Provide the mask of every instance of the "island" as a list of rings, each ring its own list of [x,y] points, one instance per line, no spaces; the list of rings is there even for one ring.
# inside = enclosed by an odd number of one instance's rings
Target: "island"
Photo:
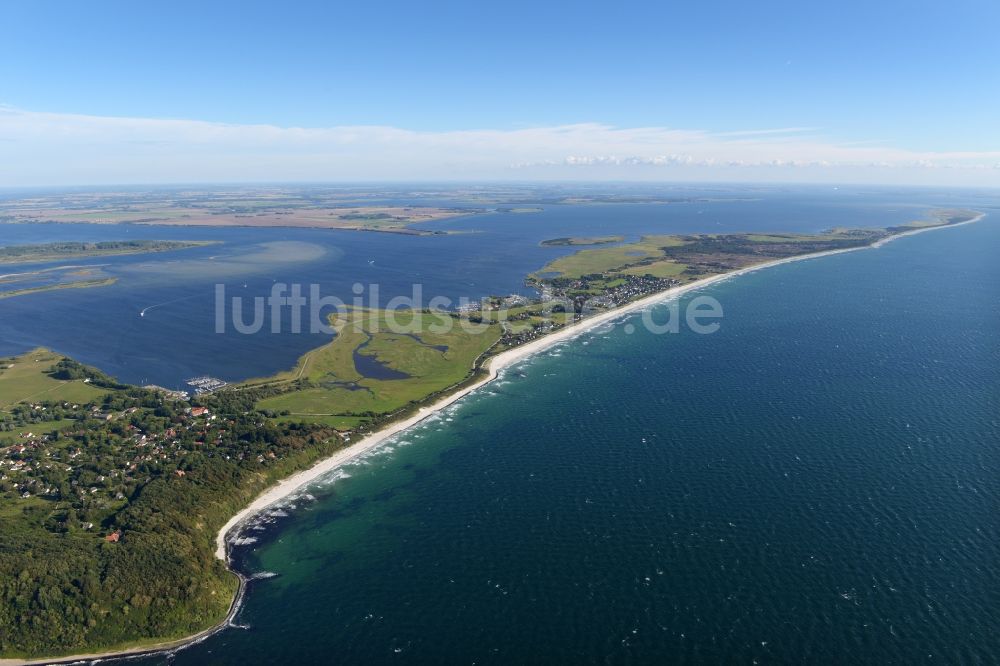
[[[176,646],[222,627],[238,607],[245,580],[228,566],[227,548],[246,518],[297,488],[429,416],[495,378],[502,369],[537,351],[627,313],[744,272],[788,262],[879,246],[898,237],[978,221],[980,212],[937,211],[932,220],[888,229],[836,229],[817,235],[763,233],[650,236],[623,245],[584,249],[555,260],[525,278],[539,296],[496,296],[454,311],[349,309],[331,316],[337,335],[328,343],[303,355],[295,367],[276,375],[207,390],[192,397],[154,387],[129,386],[64,356],[42,349],[0,360],[0,601],[0,657],[23,659],[150,651]]]
[[[214,244],[218,241],[177,241],[155,240],[123,240],[117,241],[82,242],[61,242],[38,244],[0,246],[0,264],[36,263],[85,258],[162,252],[200,247]]]
[[[599,245],[623,242],[624,236],[610,235],[609,236],[593,237],[563,237],[545,240],[540,243],[543,246],[548,247],[571,246]]]
[[[0,265],[47,263],[69,260],[77,260],[113,256],[155,253],[189,249],[213,245],[219,241],[116,240],[93,242],[56,242],[52,243],[0,246]],[[118,282],[118,277],[108,275],[98,265],[59,265],[51,267],[32,267],[14,272],[0,275],[0,299],[66,289],[86,289],[113,285]]]
[[[540,207],[522,206],[520,207],[502,207],[496,208],[497,212],[519,214],[526,214],[542,212],[544,210]]]
[[[114,277],[103,278],[84,280],[79,280],[27,287],[0,291],[0,299],[32,294],[56,290],[69,289],[81,289],[106,286],[109,286],[116,283],[118,278]]]

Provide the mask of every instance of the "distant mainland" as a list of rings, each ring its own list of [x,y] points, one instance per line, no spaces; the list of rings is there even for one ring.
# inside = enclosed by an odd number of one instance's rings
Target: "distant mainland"
[[[387,199],[365,189],[270,187],[263,186],[227,189],[196,189],[183,191],[109,192],[88,192],[64,193],[0,202],[0,222],[19,223],[115,224],[214,227],[274,227],[319,228],[394,233],[409,235],[447,235],[459,232],[442,228],[429,229],[421,224],[487,213],[531,214],[543,211],[542,205],[659,204],[687,204],[717,201],[746,201],[746,198],[669,197],[632,194],[570,194],[525,186],[487,188],[403,189]],[[397,202],[403,198],[414,201],[405,205]]]

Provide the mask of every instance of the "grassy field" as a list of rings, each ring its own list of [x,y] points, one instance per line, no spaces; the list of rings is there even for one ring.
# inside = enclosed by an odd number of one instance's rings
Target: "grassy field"
[[[764,243],[775,243],[795,241],[806,237],[805,235],[799,234],[749,234],[745,237],[750,241]]]
[[[673,236],[645,236],[638,242],[612,247],[580,250],[574,254],[556,259],[535,274],[538,275],[553,275],[557,277],[573,278],[591,274],[609,272],[635,263],[643,259],[663,256],[660,248],[684,244],[682,240]]]
[[[663,260],[644,265],[639,265],[627,268],[621,271],[625,275],[652,275],[659,278],[670,278],[679,276],[688,268],[685,264],[670,260]]]
[[[46,372],[65,357],[43,349],[37,349],[17,357],[0,358],[0,422],[8,418],[11,409],[15,404],[48,401],[84,404],[100,398],[110,392],[79,380],[62,381],[52,377]],[[21,434],[29,431],[39,434],[47,434],[74,424],[73,420],[62,420],[46,421],[8,431],[0,431],[0,447],[14,444],[22,439]]]
[[[369,417],[334,415],[298,415],[296,416],[290,416],[274,417],[274,422],[281,424],[289,424],[306,423],[332,427],[340,431],[352,430],[370,421]]]
[[[532,275],[537,280],[562,279],[578,280],[583,277],[597,275],[602,277],[584,280],[595,293],[614,286],[615,277],[652,275],[657,278],[675,278],[686,282],[768,261],[796,255],[867,244],[886,234],[885,230],[869,229],[835,229],[821,234],[766,233],[744,234],[707,234],[683,236],[645,236],[638,242],[603,248],[584,249],[568,256],[555,259]]]
[[[929,212],[927,219],[915,220],[903,226],[905,228],[920,228],[947,225],[956,224],[970,220],[979,215],[978,211],[963,209],[937,209]]]
[[[62,419],[58,420],[38,423],[25,428],[21,428],[17,431],[0,432],[0,447],[11,445],[23,440],[22,433],[27,432],[31,432],[37,435],[42,435],[51,434],[69,427],[77,423],[71,419]],[[0,416],[4,415],[1,409],[0,411]]]
[[[339,334],[332,342],[303,356],[295,368],[268,379],[248,381],[244,386],[251,386],[305,380],[309,387],[264,399],[257,404],[258,408],[279,413],[284,420],[305,420],[350,429],[371,416],[390,413],[461,382],[470,376],[476,360],[499,340],[502,327],[492,323],[484,325],[480,333],[465,330],[447,316],[401,311],[391,315],[385,311],[355,310],[335,324]],[[368,376],[359,370],[356,355],[375,361],[396,378]],[[434,332],[445,320],[455,324],[449,332]],[[412,333],[396,333],[399,325]],[[389,316],[394,317],[396,326],[390,327]]]
[[[65,357],[43,349],[37,349],[17,357],[0,359],[0,411],[7,409],[17,403],[38,400],[62,401],[82,404],[96,399],[107,393],[107,389],[102,389],[89,385],[81,380],[61,381],[53,378],[45,372]]]

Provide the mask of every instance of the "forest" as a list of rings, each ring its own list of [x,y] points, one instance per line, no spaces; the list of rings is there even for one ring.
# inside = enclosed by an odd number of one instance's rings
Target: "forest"
[[[218,392],[187,401],[174,400],[161,393],[127,386],[70,359],[62,358],[38,372],[61,387],[80,382],[100,395],[87,403],[58,400],[20,402],[0,413],[0,599],[0,654],[7,656],[49,656],[168,640],[193,634],[225,618],[239,581],[214,554],[215,534],[228,518],[268,485],[344,445],[336,431],[316,424],[277,423],[251,408],[261,396],[251,390]],[[7,358],[0,385],[21,360]]]

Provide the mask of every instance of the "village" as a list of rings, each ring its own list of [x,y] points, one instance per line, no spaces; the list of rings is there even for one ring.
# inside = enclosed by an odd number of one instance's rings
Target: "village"
[[[113,517],[146,482],[159,477],[182,479],[203,459],[218,459],[243,466],[264,467],[279,458],[281,448],[267,442],[275,437],[276,425],[260,411],[235,409],[221,414],[200,401],[213,399],[224,405],[233,398],[231,393],[216,393],[226,383],[206,376],[187,381],[196,390],[193,401],[185,391],[175,391],[152,385],[143,388],[121,387],[106,394],[101,402],[82,404],[67,402],[33,402],[18,404],[0,423],[6,436],[0,443],[14,442],[0,449],[0,497],[28,501],[47,512],[46,527],[55,532],[80,531],[101,532],[109,542],[121,538],[121,529],[113,529]],[[597,273],[576,278],[528,279],[525,285],[537,290],[541,297],[531,298],[515,294],[491,298],[455,313],[475,321],[502,321],[501,348],[524,344],[601,310],[613,309],[641,297],[679,285],[680,280],[649,275],[608,275]],[[331,434],[343,438],[347,433]]]
[[[627,275],[610,277],[602,274],[595,274],[573,279],[555,279],[537,280],[531,277],[525,283],[539,291],[540,298],[528,301],[522,297],[510,297],[501,300],[491,310],[500,310],[501,306],[509,308],[503,320],[505,330],[499,343],[508,348],[531,341],[598,312],[616,308],[653,293],[664,291],[681,284],[679,280],[671,278],[660,278],[649,275]]]
[[[45,512],[45,528],[58,533],[90,531],[102,534],[107,541],[118,542],[123,532],[113,524],[115,515],[153,478],[182,479],[210,458],[260,470],[280,457],[276,436],[281,434],[258,412],[218,414],[208,406],[187,403],[162,392],[134,388],[107,394],[100,404],[49,403],[39,402],[18,405],[4,420],[5,440],[15,442],[0,449],[0,498],[25,501],[25,506]]]

